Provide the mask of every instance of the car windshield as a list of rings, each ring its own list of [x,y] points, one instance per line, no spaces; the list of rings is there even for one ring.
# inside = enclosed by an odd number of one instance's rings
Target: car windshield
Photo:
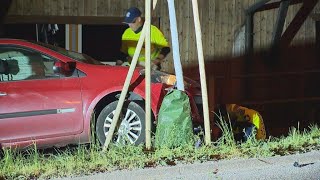
[[[89,56],[85,54],[72,51],[70,51],[60,47],[51,45],[49,44],[38,42],[32,42],[34,43],[43,46],[61,54],[78,61],[89,64],[101,65],[104,64],[100,62]]]

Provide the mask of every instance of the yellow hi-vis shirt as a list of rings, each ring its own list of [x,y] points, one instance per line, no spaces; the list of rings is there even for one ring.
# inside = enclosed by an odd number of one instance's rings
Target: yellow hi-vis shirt
[[[160,53],[161,49],[164,47],[169,47],[168,41],[166,39],[161,31],[155,26],[151,25],[151,60],[153,60],[157,58]],[[136,49],[137,44],[139,40],[141,34],[141,30],[140,32],[136,34],[131,28],[127,28],[129,29],[126,29],[122,36],[122,44],[121,51],[128,54],[131,57],[133,57]],[[143,46],[138,59],[141,63],[145,61],[145,47]]]
[[[256,139],[266,139],[266,132],[264,124],[262,117],[259,112],[255,111],[256,110],[251,109],[235,104],[226,104],[226,108],[228,113],[235,113],[237,117],[237,119],[236,120],[240,122],[243,121],[248,121],[253,124],[256,128],[257,130]]]

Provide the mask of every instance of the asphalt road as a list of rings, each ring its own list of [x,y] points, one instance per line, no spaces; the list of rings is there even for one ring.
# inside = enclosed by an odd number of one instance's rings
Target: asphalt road
[[[96,174],[88,176],[80,177],[64,178],[65,180],[69,179],[84,180],[98,180],[102,179],[119,180],[123,179],[138,180],[170,180],[177,179],[181,180],[188,179],[231,179],[243,179],[247,180],[266,179],[281,179],[300,180],[304,179],[313,180],[320,180],[320,151],[313,151],[308,153],[285,156],[278,156],[274,157],[257,159],[258,158],[248,159],[228,160],[214,161],[203,163],[199,163],[183,165],[182,164],[169,167],[161,167],[132,170],[124,170],[107,173]]]

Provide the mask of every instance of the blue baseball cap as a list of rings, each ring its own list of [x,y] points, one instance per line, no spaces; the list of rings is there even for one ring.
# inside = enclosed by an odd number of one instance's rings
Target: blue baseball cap
[[[138,8],[134,7],[129,8],[126,12],[124,22],[125,23],[133,23],[136,18],[141,16],[141,12]]]

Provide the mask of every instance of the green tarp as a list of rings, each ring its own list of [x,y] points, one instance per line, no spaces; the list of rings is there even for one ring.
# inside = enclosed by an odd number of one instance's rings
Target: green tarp
[[[158,117],[156,133],[155,138],[155,144],[156,148],[161,148],[165,147],[169,148],[173,148],[186,145],[193,143],[193,134],[191,116],[191,111],[189,99],[185,92],[177,90],[173,90],[165,96],[160,109]]]

